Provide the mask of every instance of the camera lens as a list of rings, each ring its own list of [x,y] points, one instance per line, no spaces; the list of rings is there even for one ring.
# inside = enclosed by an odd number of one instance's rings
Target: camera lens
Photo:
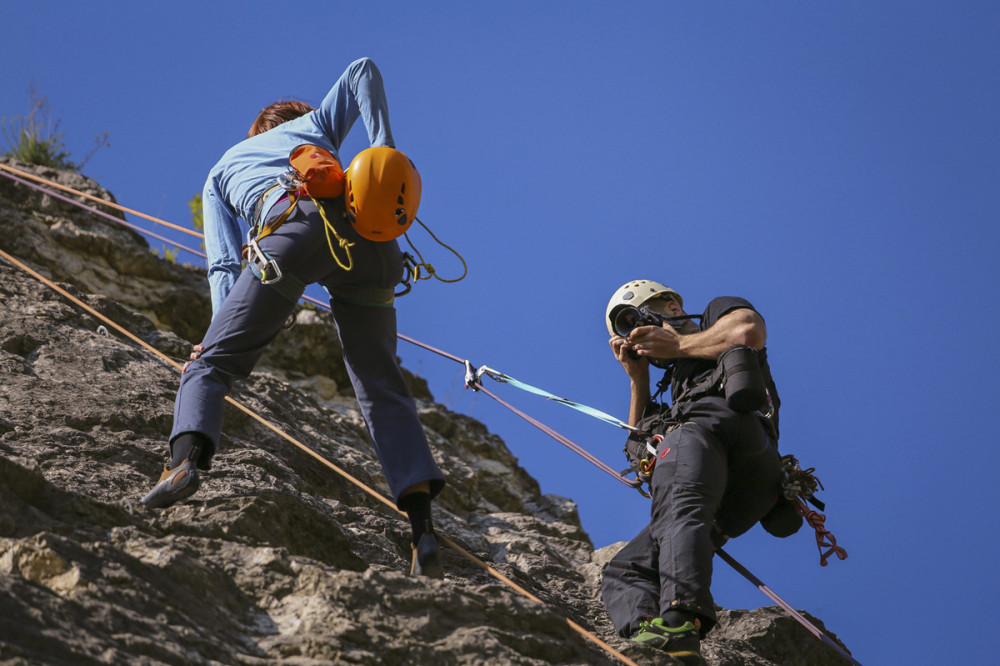
[[[617,334],[624,337],[628,335],[641,321],[641,313],[635,307],[625,307],[615,316],[614,323],[614,328]]]

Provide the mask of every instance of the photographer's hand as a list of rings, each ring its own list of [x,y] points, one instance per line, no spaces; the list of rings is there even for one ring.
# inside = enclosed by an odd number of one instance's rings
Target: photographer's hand
[[[621,336],[614,336],[608,341],[616,358],[621,364],[630,380],[630,394],[629,425],[637,425],[651,399],[649,388],[649,360],[633,355],[631,346],[627,339]]]
[[[640,357],[634,353],[630,353],[632,350],[632,346],[626,338],[617,335],[608,340],[616,359],[622,364],[626,373],[632,381],[641,381],[644,379],[648,381],[648,360]]]
[[[638,327],[632,330],[628,337],[628,344],[641,358],[670,359],[678,358],[681,354],[680,347],[680,336],[668,323],[662,327],[646,326]]]
[[[748,308],[738,308],[727,313],[708,329],[701,331],[691,324],[691,332],[679,334],[667,323],[661,328],[653,326],[640,326],[632,330],[627,341],[640,357],[669,360],[680,358],[696,358],[717,359],[723,351],[734,345],[744,345],[760,350],[766,342],[766,328],[763,320],[757,312]]]

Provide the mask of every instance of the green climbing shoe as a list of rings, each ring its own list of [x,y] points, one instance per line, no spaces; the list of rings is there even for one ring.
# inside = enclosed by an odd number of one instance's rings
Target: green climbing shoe
[[[705,664],[700,654],[700,624],[697,620],[687,622],[680,627],[670,627],[664,624],[662,618],[654,618],[648,621],[641,622],[639,630],[631,640],[663,651],[686,664],[691,664],[701,666]]]

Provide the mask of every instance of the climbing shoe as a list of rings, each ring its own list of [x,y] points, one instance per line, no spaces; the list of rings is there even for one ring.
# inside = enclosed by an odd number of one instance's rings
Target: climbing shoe
[[[440,579],[444,577],[440,547],[434,533],[424,533],[418,543],[412,549],[411,576],[423,576]]]
[[[679,627],[670,627],[664,624],[662,618],[653,618],[652,620],[641,622],[639,630],[631,640],[663,651],[678,660],[686,664],[695,664],[701,666],[705,664],[700,654],[700,623],[696,620],[687,622]]]
[[[140,501],[149,508],[165,508],[192,495],[198,490],[200,483],[199,474],[195,461],[186,460],[173,469],[165,466],[160,478],[152,490]]]

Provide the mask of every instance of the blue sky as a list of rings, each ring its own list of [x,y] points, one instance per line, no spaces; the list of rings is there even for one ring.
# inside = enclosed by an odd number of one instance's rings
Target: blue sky
[[[73,157],[86,156],[97,134],[108,130],[111,141],[83,169],[128,206],[182,224],[190,220],[187,204],[218,157],[243,136],[258,109],[284,96],[318,102],[352,59],[370,55],[383,71],[397,146],[413,157],[423,176],[422,220],[469,261],[469,278],[457,284],[423,283],[398,303],[400,332],[555,393],[625,416],[627,380],[608,349],[602,317],[608,297],[625,280],[654,279],[675,287],[696,313],[715,295],[741,295],[752,301],[768,322],[770,360],[783,402],[781,448],[815,469],[826,487],[828,525],[851,556],[822,570],[809,532],[779,542],[756,528],[726,549],[791,603],[822,618],[866,664],[935,663],[993,663],[1000,643],[995,631],[998,574],[992,564],[997,524],[996,348],[1000,191],[1000,7],[991,2],[688,3],[676,2],[584,2],[285,3],[17,3],[5,9],[0,116],[26,113],[31,82],[48,98]],[[428,378],[437,400],[487,423],[549,492],[573,498],[597,547],[630,538],[647,522],[647,502],[485,397],[462,389],[462,367],[401,342],[403,364]],[[507,386],[493,390],[618,468],[625,466],[616,429]],[[718,604],[739,608],[769,604],[762,594],[719,561],[714,589]],[[445,276],[460,268],[425,235],[414,233],[415,243]],[[347,159],[367,144],[359,124],[341,154]]]

